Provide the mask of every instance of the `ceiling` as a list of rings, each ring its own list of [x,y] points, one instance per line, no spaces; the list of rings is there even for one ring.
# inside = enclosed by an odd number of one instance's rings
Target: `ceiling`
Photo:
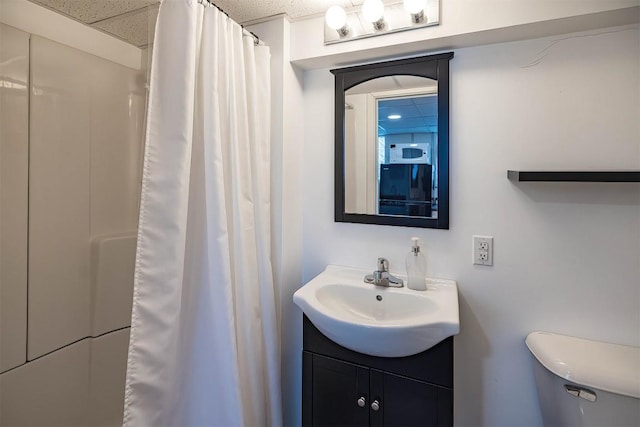
[[[114,36],[138,47],[145,48],[153,37],[160,0],[29,0],[35,3],[53,10],[85,24]]]
[[[136,46],[143,48],[150,44],[153,37],[160,0],[29,0],[43,6],[109,34]],[[246,23],[260,20],[274,15],[285,14],[293,20],[325,12],[328,7],[335,4],[348,8],[361,5],[364,0],[212,0],[216,5],[227,13],[231,18],[240,23]]]
[[[426,96],[415,96],[384,100],[378,100],[378,123],[379,135],[426,132],[437,132],[437,95],[428,95]],[[395,120],[392,115],[401,116]]]
[[[356,95],[371,94],[377,99],[378,111],[378,135],[426,132],[437,132],[437,95],[437,81],[422,77],[407,75],[395,75],[369,80],[359,84],[347,90],[345,99],[347,103],[346,107],[356,105],[350,97]],[[394,115],[401,117],[388,118]]]
[[[340,5],[346,9],[361,5],[365,0],[211,0],[218,6],[228,13],[231,18],[240,23],[244,23],[259,20],[263,18],[280,14],[285,14],[292,20],[323,13],[332,5]]]

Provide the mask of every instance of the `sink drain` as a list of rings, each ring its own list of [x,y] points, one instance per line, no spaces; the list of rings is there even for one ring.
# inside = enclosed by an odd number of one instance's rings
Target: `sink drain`
[[[377,301],[382,301],[382,299],[383,299],[381,295],[377,295],[376,297]]]

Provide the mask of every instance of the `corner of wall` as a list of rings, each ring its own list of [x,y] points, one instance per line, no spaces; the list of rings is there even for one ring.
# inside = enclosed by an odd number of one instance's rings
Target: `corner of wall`
[[[283,408],[284,425],[299,425],[301,417],[300,380],[301,324],[300,313],[292,301],[293,294],[302,284],[302,177],[303,147],[301,143],[304,131],[303,124],[304,113],[303,108],[302,71],[291,64],[290,23],[286,16],[281,15],[269,20],[247,27],[271,48],[271,66],[272,120],[271,124],[272,202],[272,261],[276,286],[279,295],[278,308],[281,335],[282,369],[282,384]]]
[[[0,0],[0,22],[24,31],[74,48],[128,67],[139,70],[144,68],[142,54],[139,48],[37,4],[26,0],[14,0],[8,1]]]

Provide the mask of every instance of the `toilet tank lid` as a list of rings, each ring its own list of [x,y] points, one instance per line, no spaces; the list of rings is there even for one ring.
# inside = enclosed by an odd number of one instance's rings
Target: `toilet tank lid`
[[[548,370],[560,377],[581,385],[636,398],[640,398],[640,348],[615,344],[606,343],[568,336],[546,332],[531,332],[524,341],[536,359]]]

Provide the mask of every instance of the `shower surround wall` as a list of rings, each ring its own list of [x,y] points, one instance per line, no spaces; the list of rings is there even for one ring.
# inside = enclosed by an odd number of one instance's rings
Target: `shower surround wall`
[[[23,363],[25,359],[27,316],[27,254],[28,170],[28,76],[29,70],[28,55],[29,41],[28,34],[0,24],[0,237],[0,373]]]
[[[119,425],[122,421],[123,395],[131,309],[145,102],[145,73],[1,24],[2,131],[1,174],[2,280],[0,290],[1,315],[0,358],[0,425]]]

